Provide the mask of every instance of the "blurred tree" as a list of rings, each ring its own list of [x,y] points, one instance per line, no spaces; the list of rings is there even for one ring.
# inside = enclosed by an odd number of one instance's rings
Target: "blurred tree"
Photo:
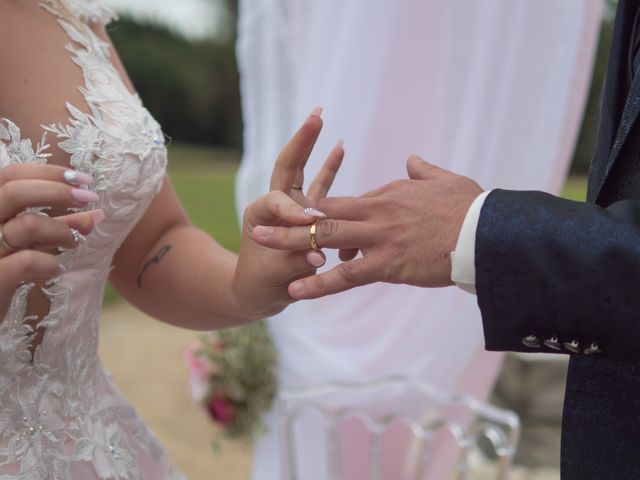
[[[235,41],[237,34],[237,23],[239,12],[239,0],[211,0],[220,7],[223,13],[220,17],[219,25],[220,29],[230,40]]]
[[[596,126],[596,119],[599,107],[600,93],[602,89],[606,70],[609,49],[611,44],[615,9],[617,5],[617,0],[607,0],[605,9],[597,52],[594,67],[590,91],[577,144],[575,149],[572,166],[572,173],[583,174],[587,173],[591,158],[594,143]]]
[[[161,124],[166,134],[178,141],[233,147],[241,147],[242,129],[239,88],[239,78],[235,58],[235,38],[189,40],[166,27],[146,22],[139,22],[125,16],[110,27],[109,33],[135,86],[146,106]]]

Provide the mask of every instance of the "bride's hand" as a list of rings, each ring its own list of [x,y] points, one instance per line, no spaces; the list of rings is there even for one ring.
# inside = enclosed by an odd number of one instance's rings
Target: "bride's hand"
[[[49,165],[15,164],[0,169],[0,321],[4,318],[9,308],[13,295],[20,284],[47,280],[58,275],[64,271],[55,255],[59,248],[74,249],[105,215],[101,210],[77,213],[51,218],[45,215],[30,213],[23,213],[27,208],[47,206],[66,209],[84,207],[98,198],[95,193],[77,188],[89,184],[93,181],[89,176],[60,167]]]
[[[340,167],[344,154],[341,142],[332,150],[320,171],[308,188],[307,194],[303,194],[304,168],[322,128],[321,109],[316,109],[282,150],[276,162],[272,175],[269,193],[252,203],[244,212],[241,246],[234,282],[234,292],[240,305],[247,309],[249,318],[260,318],[278,313],[295,300],[288,294],[287,287],[291,281],[314,273],[316,269],[325,263],[323,252],[312,250],[291,252],[274,250],[261,246],[254,241],[253,235],[260,234],[259,230],[273,226],[311,225],[324,214],[313,209],[317,202],[326,196]]]

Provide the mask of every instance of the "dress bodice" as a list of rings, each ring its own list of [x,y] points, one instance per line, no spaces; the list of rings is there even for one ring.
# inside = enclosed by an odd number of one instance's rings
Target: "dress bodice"
[[[104,209],[107,218],[88,236],[88,242],[59,256],[67,271],[41,289],[50,302],[49,313],[36,324],[45,333],[33,356],[30,348],[35,332],[27,307],[27,296],[37,286],[24,284],[17,292],[8,315],[0,325],[0,478],[59,479],[104,479],[181,478],[171,468],[159,444],[119,393],[102,367],[97,354],[99,318],[103,291],[115,252],[145,212],[163,182],[167,157],[162,130],[135,94],[129,91],[110,57],[110,46],[99,38],[90,27],[91,23],[106,23],[115,15],[97,0],[49,0],[41,5],[54,15],[71,40],[67,48],[74,62],[82,69],[85,84],[80,88],[87,105],[67,105],[69,119],[65,124],[45,125],[42,139],[34,145],[31,140],[21,138],[20,128],[8,119],[0,121],[0,168],[13,163],[47,163],[49,143],[55,140],[60,149],[68,154],[72,168],[92,175],[96,181],[89,187],[99,195],[99,201],[89,207]]]

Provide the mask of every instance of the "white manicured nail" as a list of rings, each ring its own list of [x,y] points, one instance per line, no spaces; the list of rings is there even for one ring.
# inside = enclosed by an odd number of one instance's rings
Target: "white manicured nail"
[[[76,188],[71,191],[71,196],[72,194],[73,199],[82,204],[85,204],[95,202],[99,200],[99,198],[97,194],[93,192],[88,190],[78,189]]]
[[[91,175],[80,172],[73,170],[66,170],[63,175],[66,182],[71,185],[75,186],[79,186],[88,185],[92,184],[94,180]]]
[[[308,216],[316,217],[321,218],[325,218],[328,216],[327,215],[320,211],[314,208],[305,208],[304,210],[304,214]]]

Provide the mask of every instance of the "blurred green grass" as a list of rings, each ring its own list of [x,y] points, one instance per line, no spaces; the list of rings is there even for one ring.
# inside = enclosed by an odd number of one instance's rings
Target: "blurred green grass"
[[[217,149],[205,146],[174,144],[169,147],[169,173],[177,193],[190,218],[194,225],[210,234],[224,247],[234,251],[239,249],[240,233],[235,207],[234,188],[234,177],[240,157],[240,152],[233,150]],[[582,201],[586,198],[586,176],[571,176],[567,180],[561,195],[568,199]],[[105,293],[105,304],[118,300],[118,296],[109,286]]]
[[[204,147],[178,145],[170,149],[169,173],[178,196],[194,225],[210,234],[225,248],[235,251],[239,249],[240,231],[235,209],[234,178],[240,157],[238,151],[220,150]]]
[[[568,199],[578,201],[586,201],[587,183],[587,176],[577,175],[575,176],[569,176],[566,181],[561,194],[562,197]]]

